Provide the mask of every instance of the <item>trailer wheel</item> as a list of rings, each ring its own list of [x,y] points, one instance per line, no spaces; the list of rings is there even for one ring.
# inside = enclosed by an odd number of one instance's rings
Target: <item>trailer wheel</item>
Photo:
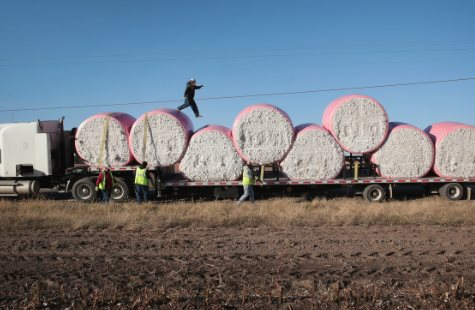
[[[439,189],[439,194],[446,199],[449,200],[453,201],[462,199],[464,192],[462,185],[458,183],[448,183],[444,185]]]
[[[114,202],[124,202],[128,200],[129,198],[129,188],[125,181],[124,180],[120,178],[116,178],[115,181],[116,181],[114,187],[112,188],[111,199]]]
[[[364,189],[363,193],[363,197],[366,201],[370,202],[374,202],[378,203],[384,201],[386,198],[386,190],[385,188],[381,186],[376,184],[371,184],[373,185],[369,185]]]
[[[82,178],[75,182],[72,188],[72,194],[73,198],[77,201],[84,202],[92,202],[95,200],[96,196],[95,185],[91,179],[89,178]]]

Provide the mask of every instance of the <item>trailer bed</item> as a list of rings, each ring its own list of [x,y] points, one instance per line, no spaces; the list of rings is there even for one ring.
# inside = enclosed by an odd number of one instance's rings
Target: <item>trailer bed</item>
[[[300,180],[282,179],[276,180],[264,179],[264,181],[259,183],[259,185],[271,186],[276,185],[323,185],[327,184],[331,185],[340,184],[338,185],[353,184],[384,184],[407,183],[419,184],[422,183],[445,183],[449,182],[464,183],[475,183],[475,178],[445,178],[435,177],[413,178],[383,178],[363,177],[365,178],[353,179],[339,179],[317,180]],[[242,185],[242,181],[231,181],[209,182],[197,182],[185,180],[180,180],[178,181],[165,181],[163,185],[166,187],[178,187],[201,186],[235,186]]]

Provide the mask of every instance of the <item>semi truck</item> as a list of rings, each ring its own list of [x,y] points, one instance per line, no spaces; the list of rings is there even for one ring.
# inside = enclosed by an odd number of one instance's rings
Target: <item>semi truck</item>
[[[57,120],[0,124],[0,196],[33,196],[45,192],[51,192],[69,194],[75,201],[86,202],[96,201],[95,183],[101,168],[79,162],[75,152],[75,135],[76,129],[64,130],[64,118]],[[361,155],[347,154],[343,171],[339,178],[324,180],[290,180],[282,173],[278,164],[254,167],[261,181],[255,189],[257,197],[286,196],[311,196],[336,190],[348,194],[362,195],[364,199],[370,202],[381,202],[393,196],[395,190],[409,186],[417,186],[428,194],[437,194],[449,200],[471,199],[472,188],[475,183],[475,178],[444,178],[433,175],[421,178],[383,178],[376,175],[377,167]],[[153,185],[150,190],[156,193],[157,199],[167,200],[184,198],[197,199],[237,198],[241,190],[241,182],[234,180],[215,182],[197,182],[186,180],[176,167],[152,167]],[[116,182],[111,195],[111,201],[124,202],[132,199],[134,194],[132,189],[136,165],[121,167],[111,167]]]

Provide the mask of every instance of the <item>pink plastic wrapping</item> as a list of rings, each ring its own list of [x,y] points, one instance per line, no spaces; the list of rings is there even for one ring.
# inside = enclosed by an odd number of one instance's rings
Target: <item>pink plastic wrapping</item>
[[[426,132],[412,125],[399,122],[389,122],[388,133],[385,143],[375,152],[371,154],[370,161],[378,166],[381,163],[377,156],[381,154],[381,151],[385,144],[391,137],[391,135],[405,129],[413,130],[418,133],[423,141],[427,142],[426,146],[428,145],[427,161],[423,163],[419,162],[415,163],[423,165],[423,167],[420,167],[419,173],[408,175],[385,174],[381,169],[376,168],[377,173],[381,176],[386,178],[409,177],[414,178],[423,177],[429,173],[433,167],[435,152],[434,146],[431,138]],[[415,145],[410,145],[408,150],[403,149],[406,145],[399,145],[396,149],[392,150],[394,157],[398,161],[397,164],[405,164],[413,162],[416,159],[410,156],[414,153],[414,150],[421,146],[422,143]]]
[[[336,140],[346,152],[358,154],[366,154],[372,152],[382,145],[386,137],[388,129],[388,117],[386,112],[381,104],[373,98],[365,95],[351,94],[336,99],[327,106],[322,117],[322,124],[325,129],[329,130]],[[367,111],[359,111],[358,114],[349,116],[354,119],[355,124],[357,124],[357,129],[348,130],[345,126],[339,125],[335,123],[335,116],[348,104],[353,100],[357,100],[358,99],[366,99],[372,101],[378,108],[379,119],[374,119],[376,115]],[[356,148],[349,145],[343,141],[346,136],[348,141],[356,142],[368,140],[370,137],[364,136],[375,132],[375,128],[383,131],[373,138],[371,142],[365,143],[366,145]],[[366,130],[366,133],[363,132],[362,128]]]
[[[302,134],[307,131],[312,130],[316,130],[328,132],[329,131],[319,125],[311,123],[304,123],[306,124],[301,124],[295,127],[295,138],[297,138],[299,134]]]
[[[287,175],[286,166],[291,164],[287,162],[292,158],[293,165],[300,166],[303,159],[304,160],[303,165],[313,164],[314,166],[310,172],[311,177],[290,177],[295,180],[302,179],[335,179],[340,173],[344,166],[344,161],[345,157],[342,149],[334,139],[329,131],[319,125],[310,123],[306,123],[295,127],[295,137],[293,146],[281,164],[284,168],[283,172]],[[324,156],[320,156],[317,154],[312,155],[319,157],[317,158],[308,157],[308,152],[305,156],[300,156],[292,153],[297,146],[300,137],[311,131],[323,132],[328,139],[320,141],[325,143],[320,148],[324,147],[327,148]],[[308,147],[304,148],[307,152],[312,145],[309,144]],[[319,170],[319,176],[314,176],[313,174],[317,173],[316,169]],[[323,158],[326,158],[324,163],[320,162]],[[319,163],[316,165],[315,159]],[[302,167],[307,169],[310,167]]]
[[[89,165],[99,165],[98,158],[100,151],[100,144],[102,139],[104,119],[109,118],[109,127],[108,138],[105,142],[105,148],[111,151],[121,149],[120,154],[110,154],[104,151],[103,165],[114,166],[124,166],[133,162],[134,159],[128,147],[128,139],[132,125],[136,119],[129,114],[117,112],[106,112],[93,115],[80,124],[76,133],[76,138],[75,145],[78,156],[85,160]],[[115,137],[111,136],[111,127],[118,126],[122,129],[121,136]],[[121,150],[126,147],[127,151]],[[97,123],[97,125],[90,125]]]
[[[143,114],[136,120],[131,129],[129,139],[130,150],[139,163],[146,160],[150,166],[171,166],[178,162],[183,157],[190,138],[193,132],[194,128],[193,124],[189,117],[183,113],[175,109],[164,108],[160,108]],[[139,124],[143,124],[146,114],[148,115],[149,120],[158,115],[165,115],[175,120],[181,128],[182,136],[179,140],[184,142],[179,145],[172,144],[178,154],[173,154],[173,158],[170,158],[170,161],[164,160],[162,162],[158,162],[155,157],[149,158],[142,158],[141,150],[143,135],[143,129],[139,130],[141,132],[136,132],[136,128]],[[138,133],[140,136],[137,142],[133,140]],[[134,149],[134,142],[140,146],[140,147]],[[153,137],[147,136],[148,140],[151,141]],[[155,128],[155,133],[159,129]],[[171,143],[174,141],[169,141],[167,142]]]
[[[194,133],[192,137],[194,138],[199,136],[200,135],[205,133],[208,132],[216,131],[224,134],[228,137],[231,142],[232,142],[232,133],[231,129],[228,128],[220,125],[207,125],[199,129]]]
[[[179,169],[189,180],[198,181],[220,181],[235,180],[239,178],[242,170],[243,162],[236,150],[233,143],[231,130],[225,127],[218,125],[208,125],[195,132],[192,136],[188,148],[182,160],[179,165]]]
[[[269,164],[281,161],[290,149],[294,139],[294,131],[292,122],[289,116],[282,110],[270,104],[256,104],[247,107],[240,112],[235,119],[232,130],[232,135],[234,144],[238,153],[244,161],[259,164]],[[261,113],[263,117],[256,118]],[[253,116],[253,119],[247,119]]]
[[[474,144],[475,140],[475,126],[454,122],[441,122],[439,123],[435,123],[426,128],[424,131],[428,133],[432,139],[435,145],[435,158],[433,170],[438,175],[442,177],[475,177],[475,148]],[[465,134],[454,144],[446,144],[446,139],[451,139],[461,130],[466,130]]]

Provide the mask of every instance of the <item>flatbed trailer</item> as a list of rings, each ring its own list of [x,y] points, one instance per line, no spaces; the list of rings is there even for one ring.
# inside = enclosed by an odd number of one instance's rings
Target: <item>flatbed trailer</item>
[[[292,196],[292,193],[311,196],[319,191],[325,191],[327,187],[343,189],[352,189],[355,194],[362,194],[364,199],[370,202],[381,202],[388,198],[393,199],[394,188],[406,185],[417,185],[425,189],[426,194],[439,194],[443,197],[449,200],[459,200],[465,197],[469,200],[472,198],[472,189],[475,185],[475,178],[434,178],[430,177],[413,179],[399,178],[394,179],[366,177],[354,180],[344,179],[318,180],[292,180],[288,179],[272,180],[265,179],[255,186],[256,193],[265,196],[273,196],[270,194],[283,193],[278,196]],[[179,196],[178,192],[182,192],[187,188],[215,188],[215,197],[233,197],[232,194],[236,191],[228,190],[242,186],[241,181],[209,182],[172,181],[164,183],[164,188],[169,191],[171,190],[176,192],[175,196]],[[229,194],[223,189],[227,189],[230,193]],[[268,191],[267,195],[262,192]]]
[[[417,178],[383,178],[375,175],[375,166],[370,164],[361,157],[350,155],[347,159],[347,164],[342,174],[342,178],[317,180],[294,180],[286,178],[279,170],[277,166],[255,166],[254,168],[261,181],[255,185],[256,198],[291,196],[305,196],[312,197],[320,194],[325,195],[331,191],[339,191],[347,194],[362,195],[364,199],[370,202],[379,202],[393,198],[395,190],[410,186],[417,186],[423,190],[426,195],[438,194],[448,200],[472,199],[472,190],[475,186],[475,178],[447,178],[432,176]],[[227,198],[236,199],[242,192],[242,181],[191,181],[184,179],[182,175],[174,170],[168,172],[157,168],[157,170],[151,170],[155,180],[150,190],[156,193],[157,199],[179,199],[183,198],[200,199],[211,199]],[[110,168],[118,181],[111,198],[116,201],[125,201],[133,197],[133,174],[136,168],[135,166]],[[99,167],[83,167],[87,186],[82,178],[77,180],[71,190],[75,199],[81,201],[91,201],[92,182],[99,171]],[[84,186],[88,187],[81,193]]]

